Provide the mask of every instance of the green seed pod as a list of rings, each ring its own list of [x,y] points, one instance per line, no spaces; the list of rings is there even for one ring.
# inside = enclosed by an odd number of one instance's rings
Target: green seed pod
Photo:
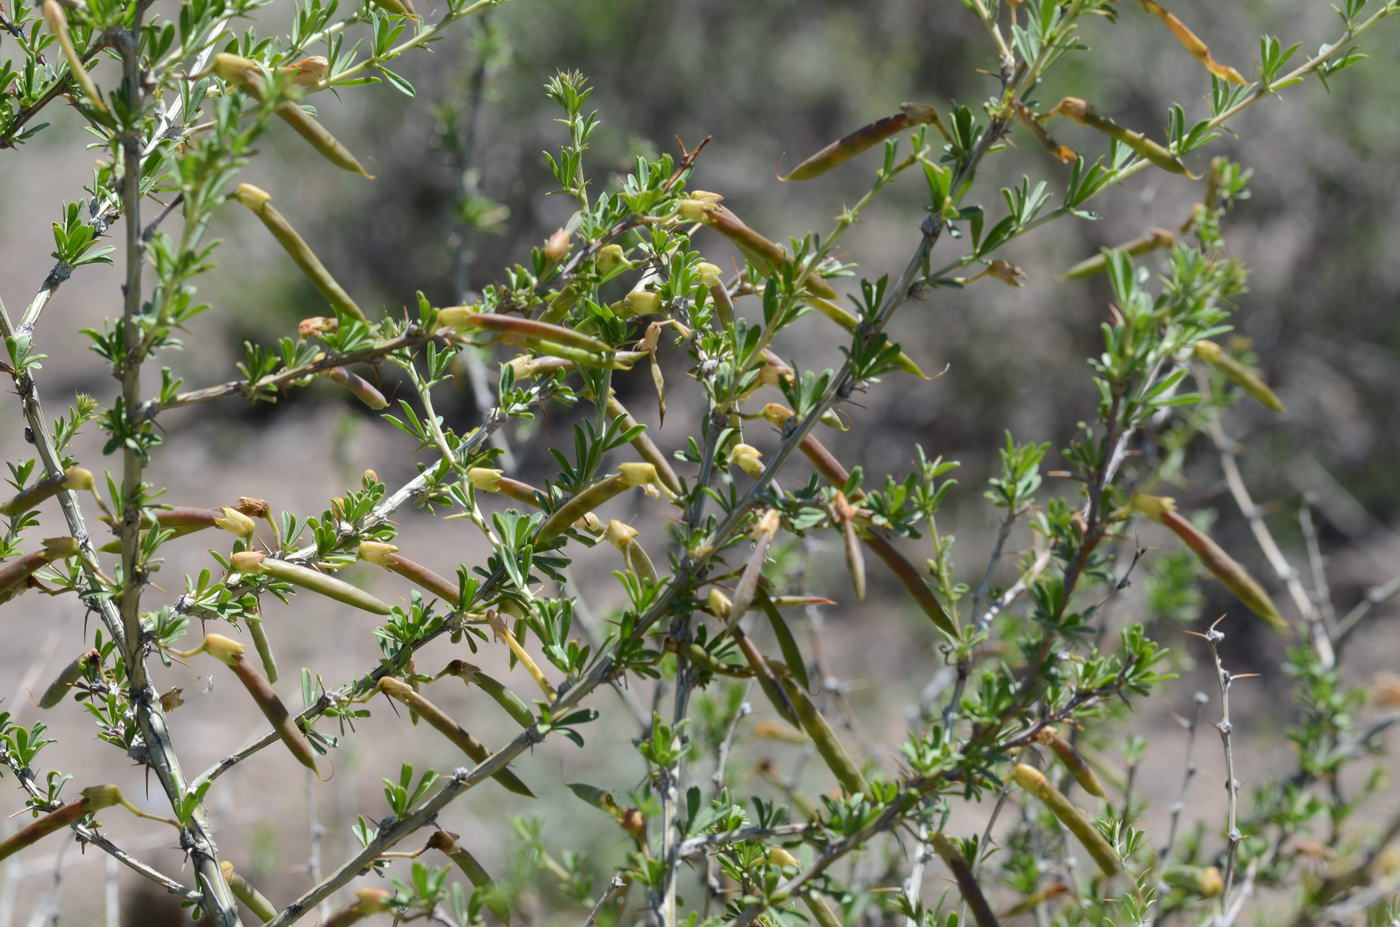
[[[1229,380],[1246,391],[1250,395],[1270,410],[1281,413],[1286,411],[1282,402],[1256,371],[1238,361],[1217,344],[1207,339],[1196,342],[1193,349],[1196,357],[1218,370]]]
[[[1093,770],[1071,744],[1059,735],[1055,728],[1048,726],[1037,732],[1036,740],[1052,750],[1083,789],[1089,794],[1102,799],[1106,798],[1106,792]]]
[[[380,679],[378,685],[379,690],[417,713],[431,726],[460,749],[476,763],[483,763],[490,755],[490,751],[453,719],[424,697],[414,691],[408,684],[396,678],[387,676]],[[534,793],[507,768],[493,774],[494,779],[509,791],[531,798],[535,797]]]
[[[520,697],[493,677],[489,676],[474,665],[456,658],[445,667],[439,676],[450,675],[459,677],[468,685],[475,685],[483,690],[523,728],[530,728],[536,720],[530,709]]]
[[[779,181],[804,180],[819,176],[879,143],[907,129],[939,121],[937,112],[931,107],[905,103],[903,112],[872,122],[828,145],[802,162],[784,177],[780,177]]]
[[[536,539],[536,544],[541,545],[555,538],[580,518],[627,489],[655,482],[657,478],[656,468],[649,463],[626,463],[619,466],[619,473],[600,480],[577,494],[552,513],[540,527]]]
[[[958,847],[941,832],[936,832],[930,835],[930,840],[936,853],[953,874],[964,900],[977,927],[998,927],[998,920],[982,891],[968,860]]]
[[[264,923],[270,922],[277,916],[278,908],[256,889],[236,873],[231,863],[227,861],[221,861],[220,865],[223,875],[235,897],[248,907],[250,911]]]
[[[1043,803],[1072,834],[1095,860],[1104,874],[1111,877],[1118,873],[1122,864],[1118,853],[1097,831],[1087,817],[1053,786],[1039,770],[1025,764],[1017,764],[1012,773],[1012,780]]]
[[[812,740],[813,744],[845,792],[854,795],[865,792],[868,786],[860,771],[828,722],[796,682],[784,677],[779,681],[793,708],[801,727]]]
[[[1174,499],[1138,494],[1132,498],[1131,508],[1158,521],[1173,531],[1193,552],[1199,561],[1251,611],[1268,622],[1279,633],[1287,635],[1292,631],[1268,595],[1240,564],[1231,557],[1213,540],[1176,512]]]
[[[813,889],[802,893],[801,898],[818,927],[842,927],[842,921],[830,907],[824,898]]]
[[[380,615],[388,615],[392,609],[388,605],[369,593],[340,579],[300,565],[270,558],[258,551],[245,551],[231,555],[231,563],[235,571],[242,573],[268,575],[352,606]]]
[[[1066,96],[1048,115],[1062,113],[1074,121],[1108,135],[1131,149],[1158,167],[1173,173],[1185,175],[1193,179],[1198,179],[1198,175],[1191,174],[1181,161],[1167,149],[1138,132],[1120,126],[1111,119],[1099,113],[1081,99]]]
[[[366,541],[360,544],[357,552],[359,559],[379,565],[411,581],[442,599],[449,604],[456,603],[459,596],[458,584],[424,566],[399,555],[395,546],[383,543]]]
[[[42,7],[42,16],[50,30],[56,38],[70,69],[73,79],[91,105],[104,114],[109,111],[85,67],[72,42],[65,14],[59,0],[44,0]]]
[[[1106,250],[1111,252],[1122,253],[1132,256],[1137,256],[1174,245],[1176,239],[1173,233],[1164,229],[1153,229],[1149,234]],[[1081,279],[1096,275],[1105,271],[1107,266],[1107,257],[1105,253],[1100,254],[1082,261],[1060,275],[1059,279]]]
[[[599,354],[607,354],[613,350],[609,345],[592,337],[569,328],[531,319],[480,312],[469,306],[457,306],[438,310],[438,321],[440,325],[458,329],[472,329],[492,332],[513,343],[536,341],[571,347]]]
[[[30,511],[46,500],[65,490],[76,490],[93,491],[95,485],[92,473],[84,468],[74,466],[67,469],[63,474],[38,481],[26,489],[18,493],[0,508],[0,514],[10,517],[15,517]]]
[[[389,402],[379,390],[365,379],[343,367],[332,367],[321,373],[325,378],[349,391],[366,406],[371,409],[377,411],[388,407]]]
[[[511,922],[511,912],[504,895],[493,880],[472,854],[458,844],[455,836],[439,829],[428,839],[427,848],[439,850],[455,863],[462,872],[481,893],[485,904],[495,917],[508,927]]]
[[[56,706],[64,699],[72,685],[85,676],[89,669],[95,669],[101,667],[101,653],[95,649],[91,649],[65,667],[45,690],[38,702],[39,708],[50,709]]]
[[[324,266],[315,254],[280,212],[271,205],[270,194],[250,184],[243,183],[235,190],[235,198],[259,217],[268,230],[318,290],[336,309],[362,321],[368,321],[364,313]]]
[[[274,654],[262,623],[261,614],[251,613],[244,618],[266,677],[270,683],[276,683],[278,679],[278,669]]]

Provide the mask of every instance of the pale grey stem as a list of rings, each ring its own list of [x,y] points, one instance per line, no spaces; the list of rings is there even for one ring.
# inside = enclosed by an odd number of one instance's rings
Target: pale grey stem
[[[617,873],[611,878],[608,888],[591,910],[582,927],[593,927],[601,913],[607,905],[626,892],[630,885],[630,879],[622,873]]]

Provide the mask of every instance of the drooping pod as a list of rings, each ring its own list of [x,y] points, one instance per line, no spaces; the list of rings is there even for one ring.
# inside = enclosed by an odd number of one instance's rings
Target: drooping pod
[[[779,181],[805,180],[821,175],[881,142],[907,129],[937,122],[939,117],[935,108],[925,105],[905,103],[901,113],[879,119],[860,128],[833,142],[800,163]]]
[[[930,836],[930,841],[936,853],[952,873],[975,924],[979,927],[998,927],[998,920],[980,887],[969,861],[956,845],[941,832],[933,832]]]
[[[1201,340],[1196,342],[1193,348],[1196,357],[1218,370],[1229,380],[1238,386],[1270,410],[1281,413],[1286,411],[1283,403],[1262,378],[1257,371],[1241,363],[1225,351],[1220,345],[1208,340]]]
[[[26,848],[48,835],[79,822],[87,815],[112,806],[121,805],[138,817],[158,821],[179,827],[175,821],[140,811],[126,800],[116,785],[98,785],[82,789],[79,798],[43,815],[7,838],[0,842],[0,861]]]
[[[1074,121],[1114,138],[1155,165],[1170,172],[1198,179],[1198,175],[1192,174],[1179,159],[1163,146],[1140,133],[1121,126],[1108,117],[1099,113],[1080,98],[1066,97],[1047,115],[1063,114]]]
[[[356,901],[336,912],[323,922],[322,927],[350,927],[373,914],[392,911],[391,901],[395,894],[387,890],[375,888],[366,888],[355,891]]]
[[[438,310],[438,324],[457,329],[473,329],[491,332],[512,343],[522,344],[531,341],[547,345],[571,347],[599,354],[607,354],[613,350],[609,345],[590,336],[566,327],[532,319],[481,312],[470,306],[456,306]]]
[[[219,634],[209,633],[198,648],[189,652],[170,651],[185,659],[201,653],[206,653],[228,666],[243,685],[277,734],[297,761],[321,778],[316,762],[316,755],[309,742],[267,680],[245,659],[246,647],[240,642]]]
[[[1143,9],[1163,22],[1186,50],[1202,64],[1210,74],[1222,80],[1243,86],[1249,82],[1234,68],[1221,63],[1213,57],[1208,47],[1192,30],[1155,0],[1139,0]]]
[[[1176,238],[1172,232],[1164,229],[1152,229],[1149,234],[1105,250],[1134,257],[1174,245]],[[1102,273],[1107,269],[1107,254],[1101,253],[1078,263],[1060,275],[1058,279],[1082,279]]]
[[[7,562],[0,566],[0,602],[7,601],[25,590],[35,572],[55,561],[76,555],[80,549],[77,541],[71,537],[50,538],[43,541],[43,549],[23,555]]]
[[[321,372],[326,379],[342,387],[351,393],[371,410],[379,411],[389,406],[389,402],[377,388],[362,377],[344,367],[337,366]]]
[[[62,702],[71,687],[91,669],[100,668],[102,660],[100,652],[96,649],[90,649],[63,668],[42,694],[38,702],[39,708],[50,709]]]
[[[81,467],[74,466],[66,469],[62,474],[37,481],[32,485],[18,493],[0,507],[0,515],[15,517],[23,514],[35,508],[46,500],[65,490],[93,491],[95,485],[92,473]]]
[[[301,565],[271,558],[258,551],[244,551],[231,555],[231,564],[238,573],[268,575],[351,606],[380,615],[389,615],[391,607],[371,594],[345,581]]]
[[[104,114],[109,111],[72,42],[65,13],[58,0],[44,0],[42,7],[42,15],[46,24],[57,40],[70,69],[74,81],[92,106]]]
[[[237,873],[231,862],[221,860],[220,865],[223,875],[235,897],[245,905],[264,923],[271,922],[277,915],[279,909],[260,892]]]
[[[262,623],[259,604],[245,616],[245,622],[262,666],[269,683],[276,683],[278,679],[278,668],[274,654]]]
[[[651,463],[636,462],[619,465],[617,474],[598,481],[575,495],[552,513],[540,527],[536,537],[536,544],[541,545],[555,538],[581,517],[628,489],[650,484],[657,480],[657,470]]]
[[[1193,551],[1199,561],[1252,612],[1265,620],[1281,634],[1290,633],[1289,624],[1283,619],[1269,596],[1247,571],[1215,542],[1177,512],[1174,498],[1135,494],[1131,503],[1132,509],[1157,521],[1169,528]]]
[[[394,545],[379,542],[365,541],[358,546],[357,555],[360,560],[376,564],[407,579],[442,599],[450,605],[457,602],[459,595],[458,584],[425,566],[400,555]]]
[[[496,918],[509,927],[511,920],[511,911],[504,895],[491,877],[471,853],[460,846],[455,835],[442,830],[437,830],[429,837],[426,847],[440,851],[455,863],[476,889],[482,892],[484,903]]]
[[[520,697],[502,683],[487,674],[474,665],[459,659],[454,659],[438,674],[438,678],[448,675],[456,676],[469,685],[475,685],[484,691],[522,727],[529,728],[534,724],[536,719],[530,709]]]
[[[385,676],[378,681],[378,689],[420,715],[422,719],[460,749],[476,763],[483,763],[490,755],[490,751],[453,719],[401,680],[390,676]],[[509,791],[531,798],[536,796],[510,769],[502,769],[491,776]]]
[[[1046,726],[1036,733],[1036,741],[1050,748],[1064,765],[1081,787],[1089,794],[1102,799],[1108,796],[1094,771],[1070,743],[1060,736],[1054,727]]]
[[[358,320],[367,321],[366,315],[329,272],[312,250],[281,213],[272,206],[270,194],[250,184],[242,183],[235,192],[235,198],[254,213],[322,295],[338,310]]]
[[[1120,871],[1122,863],[1118,853],[1094,827],[1087,817],[1053,786],[1039,770],[1025,764],[1017,764],[1012,771],[1012,779],[1021,787],[1042,802],[1071,833],[1094,859],[1103,873],[1111,877]]]
[[[548,702],[553,703],[557,698],[557,691],[549,682],[543,671],[527,650],[523,646],[515,634],[496,610],[492,609],[487,612],[485,616],[496,638],[506,643],[514,657],[534,680]]]
[[[275,112],[320,154],[336,166],[372,179],[374,175],[370,174],[341,142],[314,118],[293,101],[278,105]],[[222,78],[232,83],[260,102],[265,99],[267,89],[265,79],[257,64],[251,60],[227,53],[215,54],[212,70]]]
[[[495,468],[475,467],[468,470],[468,479],[477,490],[498,493],[523,504],[538,509],[544,508],[544,493],[530,484],[503,475],[503,471]],[[574,523],[573,528],[599,536],[604,530],[600,520],[591,511],[582,516]]]
[[[829,723],[798,684],[791,679],[781,678],[780,683],[804,732],[810,737],[814,746],[845,792],[851,795],[856,795],[866,792],[868,785],[859,769]]]

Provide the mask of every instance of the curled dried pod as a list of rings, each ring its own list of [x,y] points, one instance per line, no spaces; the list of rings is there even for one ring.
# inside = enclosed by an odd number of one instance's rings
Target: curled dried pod
[[[1205,43],[1177,17],[1155,0],[1138,0],[1144,10],[1164,23],[1183,47],[1213,76],[1227,82],[1243,86],[1249,82],[1235,69],[1216,60]]]
[[[235,190],[235,198],[258,217],[273,236],[303,272],[308,279],[337,310],[361,321],[368,321],[364,313],[330,273],[305,241],[278,210],[271,203],[271,196],[265,191],[250,184],[243,183]]]
[[[380,615],[389,615],[391,607],[371,594],[343,580],[300,565],[268,557],[257,550],[234,553],[230,559],[234,570],[240,573],[270,576],[338,601]]]
[[[377,684],[378,690],[416,712],[427,723],[460,749],[476,763],[483,763],[490,755],[490,751],[478,741],[456,721],[402,680],[386,675]],[[534,794],[512,771],[503,768],[491,776],[507,790],[534,799]]]

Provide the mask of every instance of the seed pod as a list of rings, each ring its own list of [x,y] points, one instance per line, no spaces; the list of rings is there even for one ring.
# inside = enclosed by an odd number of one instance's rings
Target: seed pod
[[[939,121],[937,111],[931,107],[905,103],[902,112],[870,123],[828,145],[799,164],[779,181],[804,180],[819,176],[879,143],[907,129]]]
[[[1224,890],[1224,881],[1220,870],[1213,866],[1181,866],[1169,866],[1162,874],[1163,881],[1174,888],[1205,898],[1218,897]]]
[[[270,683],[276,683],[278,679],[278,669],[274,654],[262,623],[261,615],[254,610],[244,618],[266,677]]]
[[[1021,901],[1002,911],[1000,916],[1008,918],[1016,917],[1034,910],[1039,905],[1052,900],[1068,892],[1068,886],[1060,881],[1049,885],[1029,895]]]
[[[270,204],[271,195],[252,185],[244,183],[239,185],[235,193],[237,200],[257,215],[268,230],[318,290],[336,309],[361,321],[367,321],[365,314],[334,278],[282,214]]]
[[[935,851],[952,873],[975,924],[979,927],[998,927],[998,920],[981,889],[970,864],[963,852],[941,832],[933,832],[929,838]]]
[[[210,633],[206,635],[204,642],[195,650],[187,652],[170,651],[181,658],[188,658],[202,652],[207,653],[227,665],[244,686],[269,722],[278,736],[297,760],[321,778],[316,762],[316,755],[303,733],[269,683],[245,658],[246,647],[242,643],[222,635]]]
[[[30,580],[33,573],[55,561],[76,555],[80,549],[77,541],[69,537],[44,539],[42,550],[23,555],[0,566],[0,602],[6,601],[23,592]]]
[[[679,480],[666,456],[652,440],[646,431],[642,431],[631,442],[633,447],[643,459],[655,467],[657,478],[662,486],[673,494],[679,494],[682,488]],[[607,413],[614,418],[622,418],[623,430],[630,430],[639,423],[613,394],[607,401]]]
[[[95,649],[90,649],[65,667],[45,690],[38,702],[39,708],[50,709],[56,706],[63,700],[74,683],[85,676],[88,670],[101,668],[101,653]]]
[[[30,511],[46,500],[65,490],[78,490],[93,491],[95,485],[92,473],[84,468],[74,466],[68,468],[60,475],[40,480],[18,493],[0,508],[0,515],[15,517]]]
[[[801,688],[793,681],[785,678],[781,680],[782,689],[790,701],[800,725],[811,739],[815,747],[846,793],[852,795],[864,793],[868,787],[865,779],[831,726]]]
[[[475,762],[480,764],[490,756],[490,751],[442,710],[412,689],[408,684],[394,677],[386,676],[379,680],[378,689],[417,713],[431,726],[460,749]],[[507,790],[534,799],[534,793],[508,769],[502,769],[491,776]]]
[[[393,893],[383,889],[367,888],[356,891],[357,900],[339,911],[334,913],[322,923],[322,927],[350,927],[372,914],[386,912],[392,909],[390,903]],[[388,0],[373,0],[382,6]]]
[[[774,274],[790,260],[786,250],[748,226],[731,211],[716,200],[710,201],[695,199],[680,203],[682,217],[703,223],[726,237],[765,275]],[[804,285],[811,293],[826,299],[836,298],[835,291],[818,276],[809,273]]]
[[[1179,19],[1154,0],[1139,0],[1145,11],[1155,16],[1165,24],[1185,49],[1194,57],[1214,76],[1228,82],[1240,85],[1248,84],[1246,80],[1235,68],[1223,64],[1214,59],[1207,45]]]
[[[754,737],[799,746],[804,746],[809,743],[809,738],[804,734],[778,722],[764,721],[754,725],[752,732]]]
[[[550,703],[557,699],[557,693],[531,655],[526,651],[513,631],[507,625],[498,612],[489,609],[485,616],[495,636],[506,643],[515,658],[532,678]],[[509,609],[519,613],[509,601],[502,603],[502,610]]]
[[[349,391],[367,407],[377,411],[386,408],[390,403],[377,388],[363,378],[344,367],[333,367],[321,372],[324,377]]]
[[[469,685],[475,685],[483,690],[523,728],[530,728],[535,722],[535,717],[523,700],[507,687],[472,664],[457,659],[450,662],[438,676],[451,675],[457,676]]]
[[[412,0],[370,0],[373,4],[393,14],[410,18],[416,21],[421,18],[414,7]]]
[[[855,334],[861,325],[859,319],[834,302],[824,298],[808,296],[803,298],[806,304],[816,309],[823,315],[835,322],[847,332]],[[930,379],[914,361],[901,351],[896,358],[896,365],[906,372],[924,379]]]
[[[477,890],[482,893],[485,904],[495,917],[508,927],[511,922],[511,912],[504,896],[494,881],[471,853],[461,847],[454,835],[442,830],[437,830],[428,839],[426,848],[436,849],[443,853],[456,864]]]
[[[1111,119],[1099,113],[1081,99],[1066,96],[1048,115],[1062,113],[1074,121],[1114,138],[1157,166],[1167,171],[1197,179],[1199,175],[1191,174],[1181,161],[1166,148],[1138,132],[1120,126]]]
[[[1148,235],[1127,242],[1107,250],[1111,252],[1137,256],[1174,245],[1176,239],[1173,233],[1164,229],[1152,229]],[[1107,266],[1107,255],[1102,253],[1082,261],[1060,275],[1058,279],[1082,279],[1104,272]]]
[[[1055,728],[1048,726],[1041,729],[1036,735],[1036,740],[1052,750],[1083,789],[1089,794],[1102,799],[1107,797],[1102,785],[1094,772],[1071,744],[1059,735]]]
[[[40,817],[0,842],[0,860],[3,860],[56,831],[81,821],[86,815],[121,802],[121,796],[116,786],[98,786],[82,790],[82,797]]]
[[[816,890],[807,890],[802,893],[801,897],[810,914],[818,927],[842,927],[842,922],[825,900]]]
[[[1231,557],[1213,540],[1176,512],[1174,499],[1137,494],[1131,499],[1133,509],[1158,521],[1173,531],[1193,552],[1199,561],[1251,611],[1268,622],[1277,632],[1287,635],[1291,630],[1268,595],[1240,564]]]
[[[320,594],[348,605],[381,615],[388,615],[391,610],[389,606],[373,595],[340,579],[300,565],[274,559],[256,551],[246,551],[232,554],[231,563],[235,571],[241,573],[268,575]]]
[[[102,113],[109,112],[72,42],[65,13],[58,0],[44,0],[42,7],[42,15],[48,27],[56,38],[70,69],[73,79],[91,105]]]
[[[1255,370],[1239,362],[1216,343],[1208,340],[1202,340],[1195,343],[1194,352],[1196,357],[1218,370],[1229,380],[1246,391],[1250,395],[1270,410],[1281,413],[1287,411],[1279,398]]]
[[[312,87],[320,84],[328,72],[329,68],[329,60],[322,56],[310,56],[281,68],[282,73],[289,75],[296,86],[303,87]]]
[[[587,335],[565,327],[531,319],[480,312],[469,306],[458,306],[441,309],[438,313],[438,323],[443,326],[460,329],[474,329],[492,332],[513,343],[523,343],[527,340],[545,342],[602,354],[610,353],[613,349],[607,344]]]
[[[1121,860],[1117,852],[1099,833],[1085,816],[1036,769],[1025,764],[1017,764],[1012,772],[1012,780],[1043,803],[1074,836],[1094,859],[1104,874],[1111,877],[1117,874],[1121,867]]]
[[[279,909],[260,892],[234,871],[233,864],[227,861],[220,861],[220,868],[235,897],[248,907],[250,911],[264,923],[271,922],[277,915]]]
[[[379,565],[409,580],[451,604],[457,602],[460,591],[458,585],[432,570],[398,554],[397,547],[384,543],[367,541],[360,544],[357,551],[358,559]]]
[[[627,489],[641,486],[657,481],[657,470],[651,463],[625,463],[620,465],[618,473],[597,482],[578,493],[551,514],[539,528],[535,543],[538,547],[555,538],[585,514],[598,507]]]

